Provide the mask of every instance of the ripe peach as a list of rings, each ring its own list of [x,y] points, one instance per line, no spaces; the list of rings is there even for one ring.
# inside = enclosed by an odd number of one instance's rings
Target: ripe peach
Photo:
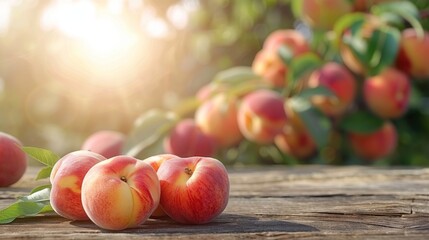
[[[277,52],[281,46],[285,45],[292,51],[294,56],[298,56],[310,51],[310,47],[309,44],[303,35],[299,32],[295,30],[291,29],[280,29],[282,30],[277,30],[268,35],[263,44],[263,49],[272,51]]]
[[[243,139],[243,137],[238,126],[237,120],[238,104],[238,100],[233,97],[229,97],[224,94],[218,94],[218,95],[204,102],[197,110],[195,114],[195,119],[196,123],[205,134],[213,137],[216,141],[216,145],[218,146],[227,148],[235,145]]]
[[[353,72],[357,74],[363,75],[367,75],[369,71],[368,62],[362,62],[355,54],[352,50],[351,47],[345,44],[344,40],[339,42],[339,51],[342,59],[345,65]],[[364,16],[364,22],[360,30],[354,37],[364,42],[369,42],[373,34],[374,30],[380,27],[383,23],[378,18],[373,15],[368,14]],[[346,29],[342,34],[342,39],[345,39],[351,36],[351,29]]]
[[[96,153],[84,150],[80,150],[69,153],[56,162],[51,172],[50,179],[52,186],[50,196],[50,202],[56,213],[65,218],[73,220],[85,220],[89,219],[83,208],[81,201],[81,188],[83,179],[90,168],[94,166],[97,163],[106,159],[105,157]]]
[[[24,174],[26,170],[27,166],[27,156],[25,152],[21,149],[22,145],[20,141],[12,135],[2,132],[0,132],[0,187],[7,187],[19,181]]]
[[[102,155],[107,158],[110,158],[114,156],[120,155],[122,153],[122,149],[125,139],[125,135],[120,132],[109,130],[101,130],[103,131],[98,131],[89,136],[84,142],[81,148],[83,150],[88,150]]]
[[[261,49],[256,55],[254,60],[252,64],[252,68],[255,73],[256,74],[262,77],[263,81],[264,81],[273,86],[279,87],[283,87],[285,84],[287,73],[287,67],[278,55],[277,52]]]
[[[194,119],[189,118],[182,120],[173,128],[168,136],[164,140],[164,148],[166,152],[172,154],[176,155],[180,157],[201,156],[211,156],[215,154],[216,148],[215,142],[214,138],[204,133],[196,123]]]
[[[176,158],[178,157],[176,155],[168,154],[160,154],[158,155],[152,156],[145,159],[143,161],[151,165],[152,168],[157,172],[159,168],[163,163],[165,161]],[[151,217],[155,217],[154,218],[166,216],[166,213],[162,209],[160,205],[159,205],[156,210],[152,213]]]
[[[311,156],[315,153],[317,149],[314,141],[313,140],[306,127],[297,113],[289,106],[288,101],[286,101],[285,106],[285,110],[288,117],[288,121],[285,125],[282,132],[275,137],[274,142],[277,147],[283,152],[298,159],[305,159]]]
[[[346,0],[302,0],[297,2],[301,6],[297,9],[300,9],[300,12],[296,13],[299,16],[296,16],[313,28],[319,29],[328,30],[332,29],[337,20],[344,15],[348,13],[352,12],[353,8],[352,1]]]
[[[383,126],[378,130],[374,132],[370,133],[349,133],[348,138],[352,148],[356,154],[368,160],[376,160],[385,157],[394,152],[397,144],[397,134],[395,126],[389,122],[385,122]]]
[[[308,81],[308,87],[312,88],[320,86],[323,86],[331,90],[337,97],[323,96],[313,96],[311,100],[314,105],[318,107],[321,111],[330,116],[338,116],[345,112],[350,105],[351,105],[355,98],[357,85],[354,76],[348,71],[346,67],[334,62],[329,62],[322,67],[311,74]]]
[[[174,220],[181,223],[190,224],[203,224],[209,222],[223,212],[227,205],[229,198],[229,179],[227,171],[224,165],[217,159],[205,157],[191,157],[189,158],[175,158],[164,162],[158,170],[158,174],[162,193],[160,203],[165,212]]]
[[[274,142],[274,137],[281,132],[287,120],[284,108],[284,99],[276,92],[265,89],[261,89],[250,93],[243,98],[238,112],[238,123],[240,130],[246,139],[262,144],[266,144]]]
[[[427,63],[427,56],[429,56],[429,32],[426,31],[422,37],[419,37],[414,29],[406,29],[402,32],[401,36],[399,52],[397,58],[396,62],[396,66],[401,70],[414,77],[419,78],[429,78],[429,69]]]
[[[278,148],[285,153],[298,159],[305,159],[313,155],[316,151],[316,146],[310,134],[304,129],[295,128],[291,126],[284,127],[284,131],[275,137],[275,143]]]
[[[283,87],[285,84],[286,78],[288,71],[288,67],[279,56],[279,48],[284,45],[288,47],[291,50],[294,58],[310,51],[310,47],[304,36],[296,30],[288,29],[284,29],[275,31],[268,36],[264,42],[263,49],[257,53],[252,64],[253,71],[258,75],[262,76],[265,81],[275,87]]]
[[[88,172],[83,180],[82,187],[82,204],[86,213],[93,222],[98,226],[105,229],[114,230],[119,230],[136,227],[146,221],[153,212],[158,207],[160,196],[160,184],[155,170],[147,163],[129,156],[120,155],[103,161],[93,166]]]
[[[383,118],[396,118],[402,116],[407,109],[410,96],[411,86],[408,77],[403,73],[393,68],[386,68],[379,75],[373,76],[365,80],[363,88],[363,93],[364,99],[367,105],[374,113]]]

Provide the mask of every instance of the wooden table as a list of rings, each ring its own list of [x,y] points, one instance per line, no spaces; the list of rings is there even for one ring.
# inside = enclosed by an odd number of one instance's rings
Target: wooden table
[[[272,166],[268,167],[236,168],[229,169],[231,184],[230,200],[225,212],[211,223],[204,225],[181,225],[166,219],[156,220],[150,219],[138,228],[115,232],[102,230],[90,222],[73,222],[55,215],[41,216],[19,219],[10,224],[0,226],[0,238],[11,239],[32,239],[36,238],[63,239],[69,238],[78,239],[137,239],[145,238],[187,239],[191,238],[200,239],[270,238],[341,239],[351,238],[366,239],[429,239],[429,169],[386,169],[354,166],[348,167],[310,166],[298,167]],[[22,180],[10,188],[0,188],[0,209],[14,201],[14,197],[27,193],[33,186],[42,184],[33,180],[38,169],[30,168]]]

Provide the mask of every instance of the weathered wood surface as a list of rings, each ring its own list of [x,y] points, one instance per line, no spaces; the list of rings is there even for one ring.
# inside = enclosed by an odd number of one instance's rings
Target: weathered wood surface
[[[368,239],[429,239],[429,169],[387,169],[364,167],[331,167],[311,166],[290,168],[276,167],[229,169],[231,184],[230,201],[224,213],[211,223],[204,225],[181,225],[167,219],[149,220],[138,228],[115,232],[102,230],[90,222],[75,222],[53,215],[19,219],[8,225],[0,225],[0,238],[9,239],[33,239],[37,238],[58,239],[121,239],[154,238],[175,239],[180,238],[207,239],[211,238],[222,239],[249,238],[290,239],[343,239],[347,238]],[[0,209],[14,201],[14,197],[25,194],[34,186],[41,184],[33,180],[37,170],[32,167],[21,181],[10,188],[0,188]]]

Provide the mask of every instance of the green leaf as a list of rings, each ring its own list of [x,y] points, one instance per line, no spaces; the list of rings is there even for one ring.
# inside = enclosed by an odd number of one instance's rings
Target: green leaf
[[[185,99],[180,102],[175,106],[172,114],[174,114],[179,117],[182,117],[194,112],[198,107],[201,103],[201,101],[195,97],[191,97],[186,99]]]
[[[312,88],[307,88],[303,90],[298,94],[295,96],[298,96],[302,98],[309,99],[314,96],[318,95],[321,96],[336,97],[336,95],[328,88],[324,86],[320,86]]]
[[[368,50],[367,54],[369,71],[371,75],[375,75],[379,73],[386,67],[391,66],[394,62],[399,49],[400,33],[398,29],[387,27],[383,27],[374,30],[371,37],[368,41]]]
[[[214,77],[213,81],[214,83],[223,84],[234,85],[243,83],[251,80],[260,79],[260,76],[256,75],[253,71],[251,67],[245,66],[237,66],[239,67],[234,67],[218,72]]]
[[[52,211],[52,209],[49,204],[45,203],[34,202],[24,201],[17,201],[11,205],[1,210],[0,211],[0,224],[5,224],[9,223],[13,221],[17,218],[19,217],[32,216],[41,213],[45,212]]]
[[[48,166],[43,168],[38,172],[38,173],[36,177],[36,180],[45,179],[45,178],[49,178],[52,170],[52,167]]]
[[[16,202],[3,209],[0,210],[0,224],[4,224],[9,223],[16,219],[16,218],[21,217],[32,216],[41,213],[49,212],[53,211],[52,207],[51,207],[49,199],[50,195],[50,188],[45,188],[26,196],[22,197]]]
[[[157,109],[153,109],[147,112],[146,112],[139,117],[135,122],[134,127],[128,137],[124,145],[124,153],[131,156],[136,156],[156,142],[167,134],[169,130],[173,127],[179,119],[178,116],[171,112],[168,112]]]
[[[322,113],[316,108],[314,107],[308,99],[304,97],[295,96],[290,99],[290,103],[292,108],[300,117],[304,123],[313,139],[318,147],[320,149],[324,148],[327,144],[332,126],[331,122],[327,116]]]
[[[278,53],[279,57],[282,59],[283,63],[287,65],[291,64],[292,61],[294,57],[294,54],[290,47],[286,46],[288,45],[283,45],[279,48]]]
[[[304,1],[300,0],[292,0],[291,3],[291,7],[293,15],[297,18],[300,18],[302,14],[302,2]]]
[[[289,83],[293,86],[304,76],[315,70],[320,67],[323,63],[319,56],[318,56],[314,53],[308,53],[300,56],[296,58],[291,62],[290,69],[288,73],[288,79]]]
[[[35,147],[22,147],[23,151],[36,160],[47,166],[52,167],[53,167],[56,162],[60,159],[60,157],[56,155],[56,154],[49,150]]]
[[[21,197],[20,196],[19,200],[29,202],[44,202],[49,201],[50,195],[50,188],[44,188],[27,196]]]
[[[424,30],[419,19],[419,9],[410,1],[395,1],[393,2],[388,2],[376,5],[371,8],[371,11],[374,15],[383,16],[386,14],[395,15],[402,17],[404,19],[415,29],[419,36],[424,36]]]
[[[378,129],[383,125],[384,121],[384,120],[367,111],[358,111],[345,116],[342,120],[340,124],[340,127],[345,130],[349,132],[368,133],[370,133]]]
[[[338,47],[343,40],[343,35],[346,30],[350,30],[352,35],[353,35],[357,32],[355,32],[366,20],[365,14],[361,13],[354,13],[350,14],[347,14],[342,17],[335,23],[334,30],[336,38],[336,44]]]
[[[41,185],[34,188],[30,191],[30,194],[32,194],[36,192],[40,191],[46,188],[51,188],[51,184],[47,184],[45,185]]]

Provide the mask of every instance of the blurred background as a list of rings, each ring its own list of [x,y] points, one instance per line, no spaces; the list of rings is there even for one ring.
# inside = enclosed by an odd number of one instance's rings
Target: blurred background
[[[212,79],[216,72],[234,66],[250,66],[267,35],[276,29],[293,28],[296,24],[287,0],[268,0],[264,1],[250,0],[168,0],[162,1],[142,0],[0,0],[0,130],[16,136],[26,145],[47,148],[61,155],[79,148],[85,138],[97,130],[110,129],[128,133],[135,119],[142,113],[154,107],[169,108],[179,100],[193,94]],[[428,8],[428,0],[412,0],[421,9]],[[428,21],[423,21],[424,28],[428,29]]]
[[[275,29],[289,27],[293,24],[287,1],[227,1],[223,0],[209,1],[187,0],[156,1],[128,0],[101,0],[97,1],[79,0],[0,0],[0,130],[14,135],[26,145],[47,148],[61,154],[80,147],[83,139],[96,130],[109,129],[127,132],[138,115],[153,107],[168,107],[179,99],[195,93],[197,89],[210,80],[217,71],[236,65],[250,65],[265,36]]]

